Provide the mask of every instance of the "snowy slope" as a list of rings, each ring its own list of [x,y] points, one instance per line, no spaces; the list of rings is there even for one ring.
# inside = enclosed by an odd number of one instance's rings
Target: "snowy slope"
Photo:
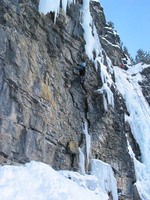
[[[0,199],[3,200],[108,200],[107,192],[112,192],[114,200],[118,200],[116,186],[116,181],[114,177],[113,172],[110,165],[106,164],[101,161],[93,160],[92,163],[92,175],[81,175],[77,172],[65,171],[56,171],[49,166],[45,164],[38,162],[33,161],[25,165],[17,166],[0,166]]]
[[[114,68],[115,72],[115,76],[116,84],[118,89],[122,95],[125,101],[127,109],[129,113],[129,116],[126,116],[126,120],[130,125],[132,133],[136,141],[139,145],[141,152],[142,159],[142,163],[137,160],[129,144],[129,150],[130,154],[134,161],[136,176],[137,182],[136,180],[136,185],[142,200],[149,200],[150,198],[150,158],[149,160],[150,151],[150,108],[142,93],[142,89],[139,84],[143,79],[143,78],[140,73],[143,69],[149,67],[148,65],[143,65],[140,63],[136,65],[131,67],[127,72],[117,67]]]

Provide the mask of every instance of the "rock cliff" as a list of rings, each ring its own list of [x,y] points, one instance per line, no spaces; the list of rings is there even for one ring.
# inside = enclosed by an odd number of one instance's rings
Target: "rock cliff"
[[[0,89],[0,164],[12,164],[25,163],[31,160],[41,161],[50,165],[57,169],[79,170],[79,148],[85,154],[87,174],[90,169],[89,159],[94,158],[99,159],[110,164],[114,171],[118,185],[118,191],[121,195],[120,199],[126,199],[131,200],[135,199],[133,191],[133,185],[135,178],[133,164],[128,152],[126,137],[126,133],[131,134],[130,128],[125,122],[124,115],[126,108],[123,99],[113,84],[111,90],[114,96],[114,106],[108,105],[107,111],[105,108],[103,94],[96,91],[102,87],[102,79],[100,75],[101,68],[99,64],[95,69],[94,62],[90,60],[86,54],[85,49],[84,31],[81,22],[81,16],[80,9],[83,3],[78,1],[67,8],[67,14],[61,9],[54,23],[54,13],[49,13],[45,15],[38,13],[39,0],[33,0],[25,1],[17,0],[0,0]],[[92,0],[90,7],[94,23],[102,46],[103,64],[109,69],[108,56],[112,65],[120,65],[124,55],[120,47],[120,40],[118,35],[110,28],[106,22],[103,9],[98,2]],[[86,71],[84,84],[80,83],[79,72],[74,68],[84,59],[86,62]],[[88,155],[87,140],[90,139],[90,151]],[[134,140],[131,135],[131,139],[134,144]]]

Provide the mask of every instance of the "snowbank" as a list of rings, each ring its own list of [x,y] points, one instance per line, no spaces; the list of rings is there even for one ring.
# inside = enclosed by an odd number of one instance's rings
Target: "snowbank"
[[[8,165],[0,167],[0,199],[5,200],[67,200],[109,200],[108,193],[112,192],[113,200],[118,200],[116,182],[111,166],[99,160],[95,159],[91,161],[91,175],[82,175],[77,172],[69,171],[56,171],[49,166],[43,163],[33,161],[24,165],[18,166],[8,166]]]
[[[143,71],[143,69],[148,68],[150,65],[145,64],[141,63],[137,63],[139,64],[134,65],[130,67],[129,66],[128,72],[129,74],[134,75]]]
[[[33,161],[25,165],[19,166],[0,166],[0,199],[5,200],[85,200],[108,200],[108,196],[106,192],[102,191],[98,184],[98,181],[96,177],[91,175],[87,175],[83,176],[76,172],[62,171],[58,172],[53,169],[49,166],[39,162],[35,162]]]

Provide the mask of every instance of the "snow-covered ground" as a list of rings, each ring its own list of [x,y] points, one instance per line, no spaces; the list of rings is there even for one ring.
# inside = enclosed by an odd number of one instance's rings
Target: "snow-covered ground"
[[[114,67],[116,84],[118,89],[122,95],[125,101],[127,109],[129,113],[129,116],[125,115],[126,119],[130,125],[132,133],[136,141],[139,145],[141,151],[141,155],[142,163],[137,160],[132,150],[130,144],[129,147],[129,152],[134,161],[136,176],[137,182],[136,180],[136,185],[142,200],[150,200],[150,161],[149,157],[150,153],[150,108],[147,102],[142,93],[142,89],[139,84],[143,79],[143,78],[140,73],[143,69],[148,67],[148,65],[144,65],[141,63],[137,64],[137,65],[130,67],[128,71],[125,71],[117,67]]]
[[[76,172],[68,171],[56,171],[49,166],[45,164],[38,162],[33,161],[25,165],[17,166],[0,166],[0,199],[3,200],[101,200],[108,200],[107,192],[111,192],[115,200],[117,200],[117,190],[116,183],[111,166],[98,160],[92,160],[92,168],[91,175],[82,175]]]

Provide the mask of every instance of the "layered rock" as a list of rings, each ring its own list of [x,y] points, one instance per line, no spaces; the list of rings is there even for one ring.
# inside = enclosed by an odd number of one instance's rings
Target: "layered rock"
[[[16,1],[2,0],[0,10],[0,105],[0,163],[23,163],[33,160],[41,161],[51,165],[56,169],[62,169],[79,170],[79,151],[78,147],[82,148],[86,158],[86,139],[83,130],[87,122],[88,133],[91,138],[91,149],[90,158],[96,158],[108,163],[113,167],[118,183],[118,188],[121,198],[129,199],[133,199],[133,191],[134,173],[132,161],[128,153],[127,144],[125,133],[131,130],[126,130],[124,115],[126,109],[122,98],[113,86],[112,89],[114,96],[114,109],[111,105],[107,111],[104,109],[103,94],[94,92],[102,86],[102,81],[100,77],[100,65],[97,71],[91,60],[86,56],[85,49],[84,31],[81,25],[80,6],[80,2],[71,5],[68,9],[66,16],[62,9],[54,24],[54,13],[43,15],[38,12],[38,1]],[[91,8],[92,16],[103,48],[104,64],[108,66],[106,57],[108,56],[114,65],[120,65],[123,54],[119,46],[119,37],[113,31],[108,28],[102,8],[98,2],[91,2]],[[86,60],[86,72],[84,85],[80,83],[78,72],[73,68],[84,59]],[[87,165],[86,168],[87,172],[91,166]]]
[[[116,31],[112,29],[106,21],[105,16],[103,10],[104,9],[100,6],[99,2],[93,1],[91,3],[91,10],[94,23],[97,29],[98,34],[101,42],[101,44],[103,48],[111,60],[113,65],[115,65],[119,66],[122,64],[122,60],[125,56],[121,48],[120,39],[120,38]]]

